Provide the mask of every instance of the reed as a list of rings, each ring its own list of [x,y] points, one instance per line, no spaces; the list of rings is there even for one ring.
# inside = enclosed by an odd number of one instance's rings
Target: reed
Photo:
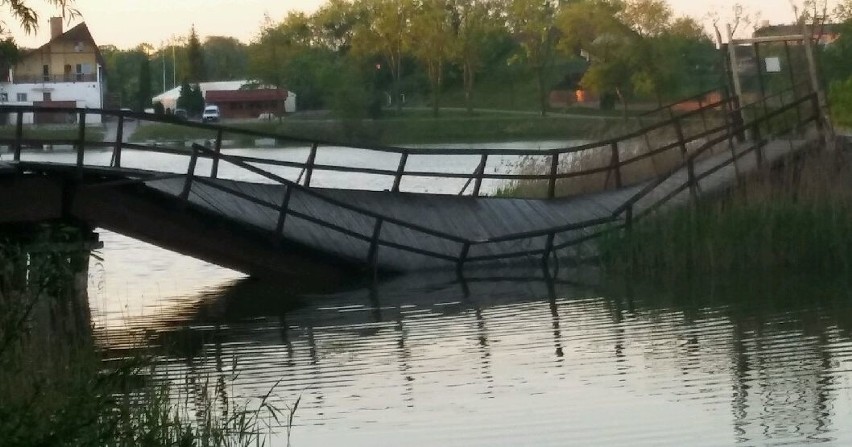
[[[296,406],[286,415],[272,405],[270,397],[275,387],[258,400],[238,402],[228,397],[234,394],[226,381],[188,375],[180,382],[190,384],[185,389],[158,378],[154,352],[108,361],[91,340],[89,329],[76,324],[68,304],[75,292],[74,283],[79,281],[74,255],[34,250],[31,243],[25,249],[11,240],[0,240],[0,392],[0,444],[19,446],[249,446],[264,445],[274,426],[286,425],[289,437]]]
[[[599,248],[603,267],[612,272],[665,277],[681,277],[749,272],[784,271],[806,273],[847,273],[852,271],[852,171],[848,162],[841,159],[842,154],[822,152],[808,154],[775,170],[760,172],[746,179],[729,194],[716,200],[651,216],[639,221],[628,232],[613,232],[600,240]]]

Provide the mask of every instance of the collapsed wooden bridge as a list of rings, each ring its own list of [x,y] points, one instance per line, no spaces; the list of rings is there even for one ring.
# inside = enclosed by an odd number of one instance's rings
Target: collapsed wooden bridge
[[[10,153],[0,161],[0,223],[69,219],[123,234],[256,276],[333,278],[355,275],[446,269],[462,270],[487,265],[579,259],[594,254],[594,239],[607,232],[625,229],[649,214],[733,187],[740,177],[806,148],[823,136],[819,96],[806,85],[800,85],[746,105],[735,95],[719,94],[717,100],[704,103],[707,94],[688,99],[701,107],[682,113],[677,102],[640,117],[643,128],[605,141],[548,150],[460,149],[348,146],[322,141],[310,141],[230,127],[188,122],[177,123],[158,116],[121,111],[0,106],[0,112],[16,117],[13,137],[0,138]],[[210,137],[186,147],[125,142],[121,133],[129,120],[166,123],[207,133]],[[77,135],[69,140],[28,137],[22,124],[27,113],[72,113],[78,122]],[[302,146],[303,159],[268,159],[226,149],[227,143],[251,138],[274,139],[278,144]],[[97,142],[87,138],[86,116],[93,114],[117,122],[115,141]],[[35,157],[25,148],[64,144],[74,146],[74,157]],[[155,167],[145,156],[154,153],[168,155],[168,164]]]

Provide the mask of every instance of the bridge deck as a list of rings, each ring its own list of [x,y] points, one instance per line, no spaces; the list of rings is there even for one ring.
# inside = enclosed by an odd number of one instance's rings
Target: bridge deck
[[[316,191],[332,201],[323,201],[294,187],[288,207],[295,214],[287,217],[281,237],[356,263],[366,264],[377,219],[338,206],[335,202],[353,205],[388,219],[382,226],[380,239],[384,243],[431,251],[447,257],[442,259],[388,246],[379,248],[377,261],[380,268],[406,271],[451,266],[464,248],[464,243],[410,229],[391,221],[396,220],[455,236],[462,240],[485,241],[504,236],[541,230],[605,218],[641,190],[647,182],[620,189],[575,197],[548,200],[458,196],[327,189]],[[280,213],[271,207],[282,204],[288,186],[250,183],[219,179],[209,179],[204,182],[193,182],[189,199],[192,204],[216,215],[269,232],[276,231]],[[687,169],[683,167],[638,202],[634,212],[641,213],[667,195],[673,195],[667,206],[679,206],[690,199]],[[472,258],[544,249],[548,236],[541,235],[518,240],[484,243],[471,246],[468,256]],[[704,195],[734,185],[737,173],[732,163],[699,180],[699,187]],[[772,163],[804,145],[805,140],[794,141],[778,140],[764,146],[766,161]],[[163,193],[177,197],[184,188],[184,177],[147,181],[146,185]],[[731,158],[731,153],[727,151],[699,160],[695,166],[695,175],[701,177]],[[576,240],[601,229],[590,227],[556,235],[555,244]],[[742,174],[752,171],[758,166],[755,154],[751,153],[738,160],[738,167]],[[347,230],[348,234],[313,223],[309,218],[296,217],[299,214],[334,223]],[[267,202],[269,207],[227,192],[222,189],[238,191],[242,195]]]

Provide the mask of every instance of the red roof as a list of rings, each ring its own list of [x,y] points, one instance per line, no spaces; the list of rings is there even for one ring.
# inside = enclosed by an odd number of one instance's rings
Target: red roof
[[[287,91],[280,89],[253,89],[251,90],[210,90],[205,93],[205,101],[209,103],[244,102],[267,101],[282,101],[287,99]]]

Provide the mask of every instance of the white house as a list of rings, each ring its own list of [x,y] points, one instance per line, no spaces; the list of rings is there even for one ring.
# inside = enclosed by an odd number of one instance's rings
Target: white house
[[[63,33],[63,19],[56,17],[50,19],[51,33],[51,40],[41,47],[24,53],[22,57],[9,71],[8,75],[0,78],[0,104],[15,105],[29,105],[64,108],[102,108],[105,88],[104,60],[86,24],[82,23]],[[76,115],[72,113],[66,115],[56,114],[24,114],[24,123],[48,124],[76,122]],[[101,122],[99,115],[89,115],[86,122],[96,124]],[[16,120],[14,116],[0,118],[0,122],[5,121],[12,123]]]

